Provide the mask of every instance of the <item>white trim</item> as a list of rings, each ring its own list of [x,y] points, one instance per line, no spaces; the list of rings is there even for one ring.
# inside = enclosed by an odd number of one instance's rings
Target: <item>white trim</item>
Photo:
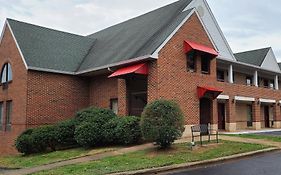
[[[229,100],[231,98],[227,95],[220,95],[216,98],[219,100]]]
[[[7,25],[6,22],[5,20],[5,22],[1,33],[0,40],[0,45],[1,45],[3,37],[4,37],[5,30]]]
[[[250,102],[254,102],[255,100],[255,98],[251,97],[237,96],[235,96],[234,99],[236,101],[241,101]]]
[[[153,55],[145,55],[140,57],[129,59],[130,60],[121,61],[116,63],[110,64],[107,65],[94,68],[85,70],[84,71],[76,72],[74,73],[78,75],[78,74],[82,74],[91,72],[103,69],[106,69],[112,67],[120,66],[126,64],[128,64],[140,61],[146,60],[150,58],[157,59],[151,56]]]
[[[61,71],[52,69],[42,68],[32,67],[28,67],[28,70],[43,71],[44,72],[57,73],[71,75],[76,75],[76,73],[75,72]]]
[[[267,99],[260,98],[259,101],[261,103],[269,103],[273,104],[277,102],[275,101],[277,100]]]
[[[6,22],[5,22],[9,28],[9,29],[16,44],[18,50],[21,56],[23,62],[25,66],[26,70],[28,70],[28,67],[24,57],[20,48],[17,41],[11,28],[8,21],[6,19]]]
[[[185,23],[194,13],[195,11],[195,9],[192,9],[192,10],[183,20],[177,27],[165,40],[154,52],[151,56],[153,57],[151,58],[157,58],[159,57],[159,53],[160,51],[170,40],[177,32]]]
[[[238,64],[253,68],[254,68],[265,71],[272,73],[274,73],[280,75],[281,75],[281,73],[279,72],[277,72],[267,69],[257,66],[241,62],[233,60],[228,59],[227,61],[226,59],[219,57],[217,57],[217,60],[220,60],[224,62],[228,62],[234,64]]]
[[[218,48],[210,34],[209,31],[201,18],[197,10],[195,10],[195,14],[196,13],[199,20],[204,29],[208,36],[208,37],[212,44],[215,48],[216,51],[219,52]]]
[[[233,59],[236,60],[236,59],[232,50],[222,31],[213,13],[212,12],[212,11],[209,5],[206,1],[207,0],[203,0],[203,1],[207,8],[217,28],[222,37],[222,38],[224,41],[229,51],[230,52]]]

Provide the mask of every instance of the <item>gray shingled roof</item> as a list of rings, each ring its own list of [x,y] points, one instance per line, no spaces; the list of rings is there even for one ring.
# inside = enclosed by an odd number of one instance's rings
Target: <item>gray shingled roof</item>
[[[186,11],[182,13],[183,9],[193,0],[181,0],[174,3],[158,9],[138,17],[116,25],[108,28],[99,32],[98,32],[88,36],[97,40],[91,51],[84,61],[79,70],[80,71],[91,69],[97,67],[122,61],[146,55],[151,55],[164,41],[173,31],[180,23],[191,11],[191,10]]]
[[[9,19],[7,20],[13,32],[29,68],[50,69],[48,70],[71,72],[77,72],[86,71],[111,64],[116,63],[134,58],[152,54],[176,28],[191,11],[191,9],[183,12],[183,9],[193,0],[181,0],[140,16],[116,25],[88,36],[81,36],[59,31]]]
[[[254,50],[248,51],[237,53],[234,54],[234,55],[237,60],[237,61],[245,63],[250,64],[257,66],[261,66],[268,53],[270,49],[270,47],[268,48],[266,48]]]
[[[24,57],[28,67],[48,69],[70,72],[75,72],[89,51],[95,41],[95,39],[59,31],[25,23],[10,19],[7,20],[13,32]]]

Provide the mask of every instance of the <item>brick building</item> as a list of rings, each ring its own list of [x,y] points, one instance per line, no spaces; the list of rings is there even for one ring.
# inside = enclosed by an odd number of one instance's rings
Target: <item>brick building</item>
[[[208,5],[205,0],[181,0],[174,3],[145,14],[88,36],[81,36],[42,27],[10,19],[6,20],[0,40],[1,89],[0,94],[0,154],[16,153],[13,146],[15,138],[27,128],[54,123],[72,117],[77,110],[90,106],[109,108],[120,115],[140,115],[146,104],[160,98],[175,100],[184,112],[186,128],[184,135],[188,135],[191,125],[202,123],[211,123],[213,127],[223,130],[232,131],[248,129],[281,128],[281,117],[280,108],[281,92],[279,88],[281,72],[272,49],[268,48],[233,54]]]

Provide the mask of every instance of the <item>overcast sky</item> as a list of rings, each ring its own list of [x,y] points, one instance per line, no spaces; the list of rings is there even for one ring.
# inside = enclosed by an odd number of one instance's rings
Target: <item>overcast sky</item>
[[[8,0],[0,0],[0,27],[2,27],[6,18],[11,18],[52,28],[78,34],[84,35],[89,34],[125,20],[139,15],[162,6],[177,1],[175,0],[143,0],[139,1],[133,0],[13,0],[12,2]],[[281,61],[281,9],[281,0],[272,0],[268,1],[262,0],[208,0],[209,4],[233,51],[235,52],[265,47],[272,46],[279,61]]]

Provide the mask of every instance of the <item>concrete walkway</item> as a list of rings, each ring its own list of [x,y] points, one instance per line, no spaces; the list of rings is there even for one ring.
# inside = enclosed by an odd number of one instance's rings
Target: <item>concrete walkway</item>
[[[53,169],[64,166],[88,162],[98,160],[107,157],[115,156],[137,151],[155,147],[153,144],[145,144],[143,145],[135,146],[127,148],[120,149],[118,150],[99,154],[91,156],[87,156],[59,162],[54,163],[40,166],[31,168],[26,168],[22,169],[5,171],[4,173],[2,172],[3,175],[24,175],[33,173],[41,171]],[[219,139],[224,140],[237,142],[248,143],[253,143],[260,144],[277,147],[277,148],[281,149],[281,143],[279,142],[267,141],[269,140],[255,139],[244,138],[229,136],[220,136]],[[184,138],[180,140],[175,141],[177,142],[175,143],[187,143],[191,141],[191,139],[189,138]]]
[[[59,162],[54,163],[40,166],[31,168],[26,168],[15,170],[10,170],[2,172],[3,175],[25,175],[30,174],[41,171],[53,169],[64,166],[88,162],[98,160],[103,158],[108,157],[114,156],[137,151],[146,149],[154,147],[154,145],[152,144],[144,144],[142,145],[136,146],[125,148],[124,148],[114,151],[102,153],[95,155],[91,156],[87,156]]]

